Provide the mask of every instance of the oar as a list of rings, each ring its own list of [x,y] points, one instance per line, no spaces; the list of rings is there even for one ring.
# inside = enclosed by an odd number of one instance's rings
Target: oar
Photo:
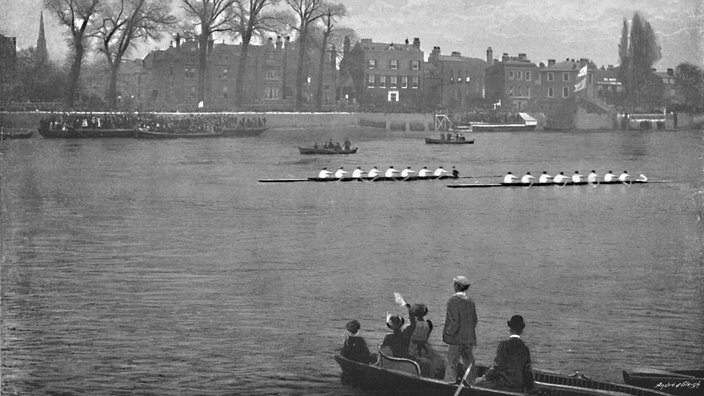
[[[528,186],[525,186],[522,188],[527,189],[528,189],[535,183],[531,181]]]
[[[467,378],[473,366],[473,363],[470,363],[464,374],[460,383],[458,387],[453,396],[459,396],[461,392]]]

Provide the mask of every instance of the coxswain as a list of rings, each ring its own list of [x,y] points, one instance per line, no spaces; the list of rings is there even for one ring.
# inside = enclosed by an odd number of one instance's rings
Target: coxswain
[[[572,175],[571,179],[573,183],[579,183],[583,180],[581,180],[582,177],[579,173],[579,171],[574,171],[576,172]]]
[[[598,179],[598,175],[596,173],[593,169],[587,177],[587,182],[591,183],[592,184],[596,183]]]
[[[514,180],[519,179],[509,171],[503,180],[503,183],[513,183]]]
[[[458,178],[459,176],[459,171],[455,168],[457,167],[453,166],[451,172],[451,173],[454,178]]]
[[[384,175],[386,177],[395,177],[396,174],[400,172],[398,171],[391,166],[386,170],[386,171]]]
[[[550,181],[550,179],[554,178],[545,171],[543,171],[539,178],[538,182],[543,184],[551,182]]]
[[[334,176],[339,179],[343,178],[345,174],[349,173],[347,172],[346,172],[342,166],[335,172]]]
[[[425,166],[418,172],[418,176],[421,177],[426,177],[431,175],[429,170],[428,170],[427,166]]]
[[[441,166],[440,166],[434,171],[433,176],[440,177],[447,173],[447,171]]]
[[[352,177],[357,179],[361,179],[364,173],[367,173],[361,169],[362,168],[358,166],[352,173]]]
[[[604,182],[612,182],[616,180],[616,176],[613,174],[611,170],[610,170],[605,174],[604,178]]]
[[[618,180],[622,182],[627,182],[630,175],[624,170],[622,174],[619,175]]]
[[[368,176],[371,178],[375,178],[379,176],[380,174],[380,173],[379,169],[375,166],[368,172]]]
[[[321,178],[327,178],[331,175],[334,174],[326,169],[328,168],[322,168],[322,169],[319,173],[318,177]]]
[[[635,180],[641,182],[645,182],[649,179],[642,173],[639,173],[639,177]]]
[[[553,181],[556,183],[565,183],[568,181],[568,177],[563,174],[565,173],[561,172],[553,178]]]
[[[527,172],[521,179],[521,183],[526,184],[533,184],[532,179],[534,179],[534,177],[529,173],[531,172]]]
[[[407,167],[407,168],[402,171],[401,172],[401,177],[405,177],[404,178],[411,176],[411,174],[415,173],[416,172],[412,170],[410,166]]]

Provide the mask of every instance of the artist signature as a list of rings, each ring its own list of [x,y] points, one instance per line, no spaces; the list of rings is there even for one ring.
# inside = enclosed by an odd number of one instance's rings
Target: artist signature
[[[701,381],[694,382],[684,381],[682,382],[670,382],[666,383],[660,382],[655,386],[656,389],[661,390],[668,388],[683,388],[698,389],[701,385]]]

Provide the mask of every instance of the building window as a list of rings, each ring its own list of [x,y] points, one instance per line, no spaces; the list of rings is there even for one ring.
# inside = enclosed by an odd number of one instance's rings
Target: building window
[[[268,80],[276,80],[278,79],[276,71],[277,70],[271,69],[267,71],[266,78]]]
[[[564,82],[568,82],[569,80],[569,73],[567,72],[563,72],[563,80]]]
[[[509,71],[509,80],[513,80],[514,78],[514,73],[513,71]]]
[[[412,89],[418,89],[419,85],[419,77],[417,76],[413,76],[415,77],[412,77],[411,85]]]
[[[554,73],[552,72],[548,72],[547,75],[547,81],[554,81]]]
[[[530,97],[531,95],[531,88],[529,85],[527,88],[526,86],[526,91],[525,93],[527,97]]]
[[[278,99],[279,90],[275,87],[266,87],[265,90],[264,95],[264,99],[269,100],[274,100]]]
[[[396,89],[398,84],[397,79],[398,79],[397,76],[394,75],[389,77],[390,78],[390,82],[389,87],[393,89]]]
[[[588,74],[588,83],[591,84],[593,83],[593,76],[592,74]]]
[[[521,86],[520,85],[517,89],[517,96],[523,96],[523,87]]]
[[[398,102],[399,100],[399,92],[397,91],[389,91],[387,95],[387,101],[390,102]]]
[[[517,74],[517,78],[518,80],[522,80],[523,78],[523,73],[522,71],[518,71]]]
[[[394,59],[390,60],[390,69],[395,70],[399,69],[398,68],[398,61],[397,59]]]
[[[370,88],[374,88],[375,86],[375,75],[371,75],[370,73],[367,78],[367,87]]]
[[[411,70],[419,70],[420,66],[420,62],[418,60],[414,60],[412,61],[411,62]]]
[[[224,100],[225,99],[229,98],[228,97],[228,89],[227,87],[223,87],[222,92]]]
[[[546,95],[550,98],[553,98],[554,96],[554,89],[553,87],[549,87],[548,90],[548,94]]]
[[[379,88],[386,88],[386,76],[381,75],[380,77],[379,75]]]
[[[563,98],[567,98],[569,95],[569,87],[565,86],[564,86],[562,90],[562,94]]]
[[[184,67],[184,74],[186,78],[193,78],[195,75],[195,68],[190,68],[186,67],[185,69]]]
[[[376,67],[376,60],[374,59],[368,59],[367,64],[367,68],[370,69],[375,69]]]
[[[525,74],[525,80],[527,81],[531,81],[531,73],[530,71],[526,71]]]
[[[406,76],[402,76],[401,79],[401,88],[404,89],[408,88],[408,77]]]

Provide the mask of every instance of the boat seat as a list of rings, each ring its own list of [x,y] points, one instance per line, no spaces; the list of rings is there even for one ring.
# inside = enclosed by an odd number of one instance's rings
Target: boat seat
[[[421,371],[418,363],[410,359],[392,357],[385,354],[379,348],[379,367],[391,370],[403,372],[409,374],[420,377],[421,375]]]

